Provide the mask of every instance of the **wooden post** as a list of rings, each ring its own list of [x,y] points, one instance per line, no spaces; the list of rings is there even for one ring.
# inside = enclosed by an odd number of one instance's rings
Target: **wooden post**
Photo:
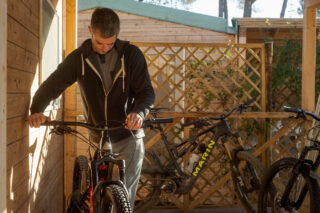
[[[302,68],[302,100],[301,107],[305,110],[310,111],[314,111],[315,101],[315,68],[316,46],[316,8],[310,8],[304,7],[303,34],[303,45]]]
[[[267,112],[271,112],[272,110],[272,68],[273,48],[273,42],[266,42],[265,45],[265,60],[266,80],[266,110]],[[264,161],[264,165],[267,167],[269,167],[271,162],[270,157],[270,153],[269,149],[267,149],[264,154],[264,158],[263,156]],[[270,132],[269,131],[265,131],[265,138],[264,142],[267,141],[270,136]],[[270,119],[268,118],[266,119],[265,120],[265,129],[267,129],[266,126],[270,121]]]
[[[7,140],[6,136],[7,130],[6,131],[7,121],[6,107],[7,99],[7,0],[1,0],[0,3],[0,44],[1,48],[0,53],[0,193],[1,197],[0,202],[0,212],[7,212],[6,207],[6,190],[7,186],[6,179],[7,175],[6,166],[6,148]]]
[[[68,197],[70,196],[72,191],[73,173],[74,160],[76,155],[76,142],[75,137],[67,134],[64,138],[64,184],[65,208],[66,206]],[[67,0],[65,5],[66,5],[65,11],[66,13],[66,25],[65,23],[66,29],[66,38],[65,42],[66,48],[65,54],[66,56],[70,53],[76,48],[77,42],[77,0]],[[65,111],[74,111],[76,110],[75,106],[76,90],[75,84],[74,84],[66,90],[64,101],[65,99],[64,107]],[[68,120],[72,119],[75,122],[75,118],[65,117],[64,120]]]
[[[266,42],[265,45],[266,58],[265,63],[266,63],[265,67],[266,71],[266,107],[266,111],[271,112],[272,110],[272,68],[273,50],[273,42]]]

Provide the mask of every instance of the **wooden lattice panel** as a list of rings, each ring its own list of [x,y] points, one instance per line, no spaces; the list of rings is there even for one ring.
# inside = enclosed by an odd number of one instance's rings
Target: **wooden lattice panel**
[[[264,46],[260,44],[244,45],[239,44],[235,45],[221,44],[175,44],[135,43],[143,52],[146,58],[152,83],[154,87],[156,95],[155,107],[167,107],[177,112],[186,111],[207,111],[222,112],[229,108],[253,97],[257,98],[256,106],[259,111],[264,110],[265,104],[265,59]]]

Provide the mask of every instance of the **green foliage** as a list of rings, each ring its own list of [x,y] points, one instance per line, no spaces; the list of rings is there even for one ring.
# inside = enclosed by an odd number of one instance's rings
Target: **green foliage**
[[[302,63],[302,39],[298,37],[293,38],[285,38],[280,45],[275,44],[273,54],[273,60],[272,85],[272,91],[276,91],[284,87],[288,87],[291,91],[293,95],[291,95],[287,100],[287,104],[294,107],[299,107],[301,102],[301,95]],[[320,84],[320,66],[320,58],[316,57],[316,96],[319,92]],[[319,56],[320,50],[319,45],[317,44],[316,52],[316,56]],[[274,95],[276,99],[277,94],[274,94]]]

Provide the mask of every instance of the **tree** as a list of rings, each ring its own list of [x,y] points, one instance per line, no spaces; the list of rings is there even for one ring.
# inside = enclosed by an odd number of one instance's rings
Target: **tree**
[[[303,7],[304,3],[303,5],[303,0],[300,0],[299,3],[300,3],[300,7],[298,7],[297,12],[299,15],[303,15]],[[320,17],[320,8],[317,8],[316,12],[316,16],[319,17]]]
[[[252,11],[252,6],[256,0],[245,0],[244,5],[244,10],[243,17],[251,17]]]
[[[283,0],[283,3],[280,15],[280,18],[284,18],[287,5],[288,0]]]
[[[219,17],[222,17],[228,20],[228,13],[227,0],[219,0]]]

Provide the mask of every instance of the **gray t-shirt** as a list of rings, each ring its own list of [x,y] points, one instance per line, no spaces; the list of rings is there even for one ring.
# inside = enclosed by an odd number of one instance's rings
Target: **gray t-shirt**
[[[105,88],[107,93],[108,93],[111,88],[112,84],[111,73],[111,71],[114,71],[116,63],[118,59],[118,53],[116,49],[114,48],[113,47],[110,51],[103,55],[101,55],[97,53],[96,54],[101,70],[100,74],[102,78],[103,82]]]

